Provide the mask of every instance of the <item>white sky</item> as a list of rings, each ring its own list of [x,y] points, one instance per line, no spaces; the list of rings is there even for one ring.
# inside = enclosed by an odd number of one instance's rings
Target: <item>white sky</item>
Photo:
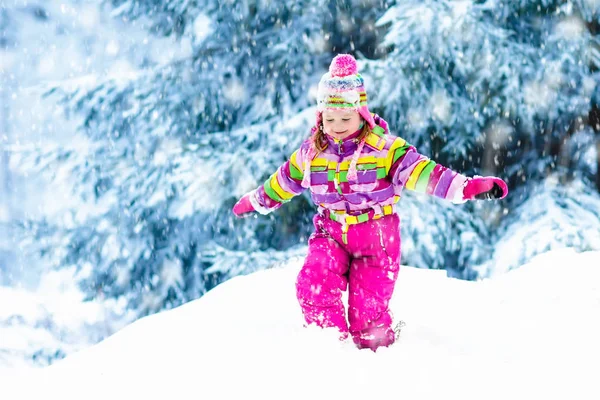
[[[283,267],[234,278],[218,286],[200,299],[137,321],[106,340],[43,369],[1,372],[3,398],[18,399],[46,398],[67,399],[145,398],[252,399],[364,399],[368,398],[441,399],[600,399],[599,373],[600,345],[600,252],[577,253],[566,248],[536,257],[532,263],[491,280],[472,282],[446,278],[446,272],[403,267],[392,303],[394,314],[407,323],[399,342],[376,353],[356,349],[351,342],[338,342],[336,333],[316,328],[302,328],[300,309],[295,299],[294,280],[302,261],[299,257]]]

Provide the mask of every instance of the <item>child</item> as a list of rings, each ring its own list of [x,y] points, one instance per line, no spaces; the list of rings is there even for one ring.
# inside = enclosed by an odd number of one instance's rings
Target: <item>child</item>
[[[392,345],[395,338],[388,304],[393,292],[400,265],[400,228],[396,205],[404,188],[436,196],[457,203],[475,199],[501,199],[507,195],[507,186],[501,179],[493,177],[468,178],[432,161],[420,154],[402,138],[389,135],[386,121],[369,112],[363,79],[357,71],[356,61],[351,55],[343,54],[335,57],[319,83],[317,117],[311,135],[261,187],[243,196],[234,206],[233,211],[238,217],[253,211],[266,215],[308,188],[319,212],[313,218],[315,230],[308,240],[308,253],[296,282],[297,296],[307,324],[337,328],[345,339],[349,333],[358,347],[375,350],[379,347]],[[348,325],[341,293],[348,288]]]

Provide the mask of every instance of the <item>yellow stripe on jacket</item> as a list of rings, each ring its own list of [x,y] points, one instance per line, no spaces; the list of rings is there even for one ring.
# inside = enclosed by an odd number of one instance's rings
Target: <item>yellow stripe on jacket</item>
[[[424,159],[419,162],[415,167],[411,173],[407,182],[405,186],[407,189],[414,190],[419,177],[424,168],[426,167],[430,160],[428,159]]]

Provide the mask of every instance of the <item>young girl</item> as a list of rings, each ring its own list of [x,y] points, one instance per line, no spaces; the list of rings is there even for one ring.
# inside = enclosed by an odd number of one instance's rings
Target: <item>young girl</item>
[[[385,121],[368,110],[366,92],[363,79],[357,71],[356,61],[351,55],[341,54],[334,58],[327,73],[323,75],[319,83],[316,125],[312,128],[311,135],[261,187],[243,196],[234,206],[233,211],[238,217],[254,211],[266,215],[308,188],[319,212],[313,218],[315,230],[308,240],[308,254],[296,281],[297,296],[307,324],[337,328],[345,338],[350,334],[358,347],[375,350],[379,347],[392,345],[395,338],[388,304],[393,292],[400,265],[400,230],[397,203],[404,188],[442,198],[459,204],[468,200],[505,198],[508,186],[501,179],[494,177],[480,177],[468,178],[428,159],[402,138],[390,135]],[[348,288],[348,323],[341,294]]]

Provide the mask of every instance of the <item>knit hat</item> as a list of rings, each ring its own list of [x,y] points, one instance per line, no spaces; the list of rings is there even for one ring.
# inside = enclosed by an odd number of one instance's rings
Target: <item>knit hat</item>
[[[326,110],[356,110],[369,125],[371,129],[375,127],[375,122],[367,106],[367,95],[362,76],[358,73],[356,60],[351,54],[338,54],[332,61],[329,68],[329,72],[322,76],[318,86],[317,99],[317,126],[321,124],[322,120],[322,112]]]

